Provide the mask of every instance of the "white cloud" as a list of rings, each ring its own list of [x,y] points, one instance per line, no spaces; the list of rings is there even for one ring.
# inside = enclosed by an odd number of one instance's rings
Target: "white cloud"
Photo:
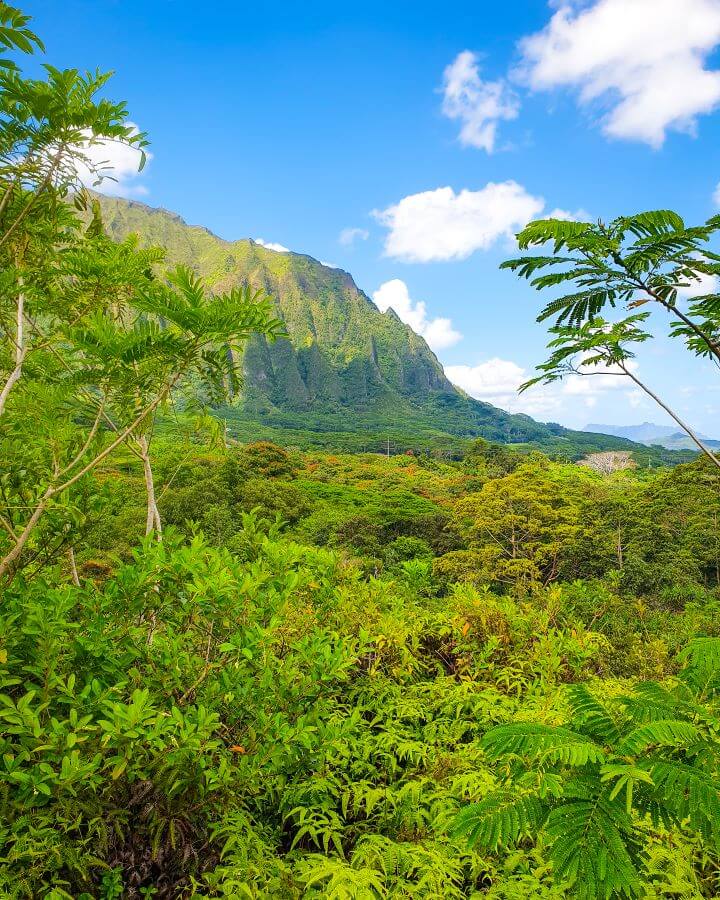
[[[513,234],[540,213],[544,206],[544,200],[528,193],[523,186],[512,180],[499,183],[490,182],[479,191],[461,190],[457,195],[451,187],[444,187],[408,196],[383,211],[375,211],[376,218],[389,229],[385,244],[385,255],[410,262],[443,261],[466,258],[477,250],[490,248],[499,238],[512,238]]]
[[[720,0],[595,0],[591,3],[564,0],[543,30],[520,41],[522,60],[518,77],[536,91],[567,87],[578,89],[580,104],[601,101],[610,108],[603,120],[603,130],[611,137],[639,140],[657,147],[662,144],[669,129],[692,133],[699,115],[711,112],[720,102],[720,71],[706,68],[707,59],[720,40]]]
[[[567,412],[577,408],[579,403],[588,408],[594,407],[600,398],[608,392],[628,387],[627,378],[614,373],[612,369],[594,369],[592,375],[571,375],[562,381],[547,385],[536,385],[523,394],[518,394],[519,386],[532,376],[515,362],[495,357],[474,366],[462,365],[445,367],[445,372],[450,381],[460,387],[471,396],[512,412],[523,412],[536,417],[567,417]],[[637,405],[634,393],[626,392],[626,397],[633,406]],[[638,365],[631,360],[628,367],[635,371]]]
[[[260,245],[266,249],[276,252],[285,253],[290,252],[289,248],[288,248],[281,244],[274,242],[268,242],[261,238],[255,238],[255,243]]]
[[[328,268],[335,269],[339,269],[340,267],[331,262],[320,260],[320,264]]]
[[[338,240],[341,245],[350,246],[357,240],[366,241],[369,237],[369,231],[363,228],[355,227],[350,228],[344,228],[340,233]]]
[[[382,313],[392,308],[401,320],[423,337],[431,348],[436,351],[452,346],[462,339],[462,334],[454,329],[450,319],[441,317],[428,319],[425,302],[411,299],[406,283],[399,279],[394,279],[382,284],[373,294],[373,300]]]
[[[559,208],[556,208],[547,215],[548,218],[558,219],[563,221],[586,222],[591,221],[591,216],[587,211],[581,208],[576,210],[573,212]]]
[[[78,177],[83,184],[110,195],[125,196],[142,196],[148,193],[147,187],[138,181],[141,176],[139,169],[142,154],[136,147],[117,141],[101,139],[88,144],[83,149],[84,162],[76,160],[75,167]],[[100,174],[104,176],[101,184],[96,184],[97,180],[96,170],[100,170]],[[138,128],[134,123],[128,122],[134,134],[138,134]],[[146,150],[146,167],[153,155]]]
[[[519,386],[530,377],[526,370],[514,362],[495,357],[474,366],[460,365],[445,367],[445,373],[450,381],[475,398],[511,412],[519,412],[545,419],[552,419],[562,414],[564,405],[561,393],[557,386],[537,386],[522,394],[518,394]]]
[[[595,398],[599,395],[611,390],[627,387],[626,375],[616,366],[596,366],[590,367],[580,364],[577,371],[583,374],[572,374],[563,379],[562,386],[565,394],[587,398]],[[637,371],[638,365],[634,360],[627,360],[626,365],[631,372]]]
[[[686,287],[678,289],[678,296],[684,299],[688,299],[708,294],[720,292],[720,280],[717,276],[702,274],[698,280],[692,282]]]
[[[713,200],[715,204],[719,207],[720,207],[720,181],[717,186],[713,195]]]
[[[480,78],[477,54],[467,50],[459,53],[451,64],[445,68],[443,80],[443,100],[442,111],[448,118],[460,120],[462,124],[459,139],[463,145],[483,149],[490,153],[494,150],[497,134],[497,128],[499,120],[511,120],[517,117],[520,106],[518,98],[504,79],[493,81],[484,81]]]
[[[493,358],[476,366],[458,365],[445,367],[445,372],[449,380],[477,399],[488,399],[508,396],[516,393],[520,386],[528,378],[525,370],[514,362],[497,358]]]

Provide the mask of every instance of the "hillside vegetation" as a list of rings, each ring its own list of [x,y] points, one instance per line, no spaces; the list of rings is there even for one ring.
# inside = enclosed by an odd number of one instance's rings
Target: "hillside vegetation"
[[[101,183],[105,171],[89,151],[110,141],[141,158],[148,141],[130,122],[125,105],[106,98],[108,75],[48,68],[26,77],[16,60],[43,49],[26,15],[0,1],[0,896],[12,900],[198,900],[202,898],[386,900],[604,900],[718,897],[720,886],[720,458],[669,410],[702,454],[683,465],[659,467],[660,454],[619,441],[547,426],[469,400],[449,385],[427,346],[392,314],[381,314],[344,274],[294,254],[274,254],[248,241],[228,244],[161,211],[96,197],[79,180],[83,166]],[[535,380],[554,381],[595,357],[652,394],[630,362],[635,344],[651,339],[639,304],[655,302],[676,318],[671,331],[693,353],[720,361],[720,297],[702,294],[680,310],[674,304],[683,279],[720,274],[720,258],[702,251],[720,219],[690,230],[678,215],[663,210],[599,224],[549,220],[529,224],[518,244],[566,248],[565,271],[537,274],[557,257],[525,257],[508,264],[541,287],[589,279],[592,291],[552,300],[543,315],[557,315],[551,355]],[[631,305],[621,323],[597,318],[620,299]],[[408,443],[399,448],[385,427],[400,417]],[[382,434],[386,453],[326,451],[371,449]]]
[[[243,393],[218,410],[236,436],[265,437],[299,445],[353,450],[378,449],[389,439],[396,449],[444,448],[453,454],[474,436],[509,443],[530,443],[575,460],[587,452],[615,449],[637,450],[642,461],[681,461],[691,457],[636,447],[628,440],[606,435],[572,431],[555,424],[540,424],[524,414],[514,415],[467,396],[449,382],[427,343],[390,310],[382,314],[345,271],[329,267],[306,255],[271,251],[251,240],[224,241],[203,227],[189,226],[177,215],[133,201],[97,196],[105,229],[117,241],[137,234],[143,244],[164,247],[166,263],[190,266],[213,291],[225,291],[247,282],[272,296],[289,337],[269,343],[263,335],[251,337],[243,354]]]
[[[718,636],[720,549],[718,476],[702,462],[648,475],[633,469],[610,476],[479,442],[459,464],[408,456],[302,454],[265,443],[212,449],[176,433],[154,449],[166,539],[136,545],[144,520],[141,468],[130,458],[97,472],[76,548],[77,586],[61,557],[38,573],[36,560],[4,595],[0,673],[4,687],[5,826],[0,885],[7,896],[98,897],[580,897],[557,852],[558,815],[583,814],[575,792],[616,797],[601,820],[579,819],[594,847],[609,841],[607,865],[637,886],[626,895],[714,897],[720,869],[715,845],[719,711],[720,666],[699,653],[697,635]],[[633,738],[633,751],[613,748],[610,726],[593,724],[602,714]],[[656,817],[652,792],[663,792],[657,768],[672,783],[670,807]],[[506,765],[506,752],[530,768],[522,778]],[[701,688],[686,680],[702,665]],[[694,803],[699,823],[685,819]]]

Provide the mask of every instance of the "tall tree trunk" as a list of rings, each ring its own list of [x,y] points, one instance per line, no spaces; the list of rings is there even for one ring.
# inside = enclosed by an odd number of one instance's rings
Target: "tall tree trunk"
[[[67,551],[68,562],[70,569],[72,583],[77,587],[80,587],[81,585],[77,568],[74,549],[71,545]]]
[[[137,441],[142,461],[146,491],[146,505],[147,509],[145,534],[149,535],[154,531],[158,539],[162,539],[162,528],[161,519],[157,503],[153,474],[149,452],[149,444],[146,434],[141,434]]]
[[[720,460],[712,451],[684,421],[647,386],[642,382],[625,366],[623,362],[618,363],[621,370],[642,390],[647,394],[672,418],[691,439],[702,452],[720,469]]]
[[[23,364],[26,352],[24,323],[25,311],[25,298],[22,286],[18,296],[16,320],[15,353],[14,355],[15,365],[8,378],[0,391],[0,415],[3,414],[7,399],[13,387],[21,377]]]

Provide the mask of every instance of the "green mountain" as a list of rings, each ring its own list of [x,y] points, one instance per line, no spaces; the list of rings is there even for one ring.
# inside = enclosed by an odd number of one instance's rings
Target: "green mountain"
[[[117,198],[99,197],[107,232],[118,240],[136,232],[143,242],[166,247],[168,265],[186,264],[198,272],[212,290],[221,291],[244,281],[273,295],[290,338],[269,344],[259,336],[250,341],[244,357],[245,385],[242,397],[221,412],[239,437],[264,436],[290,443],[323,445],[340,449],[379,449],[380,442],[390,441],[390,450],[433,446],[452,451],[469,438],[479,437],[509,443],[529,443],[577,457],[594,450],[637,447],[629,441],[606,435],[571,431],[555,424],[541,424],[526,415],[513,415],[469,397],[449,382],[428,344],[390,310],[382,314],[347,272],[326,266],[306,255],[269,250],[250,239],[227,242],[201,227],[187,225],[180,217],[168,211]]]
[[[603,424],[588,424],[584,430],[595,433],[602,433],[620,437],[624,437],[630,440],[650,446],[661,446],[671,450],[688,449],[695,449],[695,445],[691,439],[685,432],[679,431],[677,426],[663,426],[648,422],[639,425],[615,426]],[[720,441],[711,439],[701,433],[697,436],[702,439],[704,443],[713,449],[720,449]]]

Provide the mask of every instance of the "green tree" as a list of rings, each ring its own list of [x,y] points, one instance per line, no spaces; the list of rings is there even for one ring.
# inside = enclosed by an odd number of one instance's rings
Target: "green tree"
[[[63,267],[63,252],[72,245],[80,224],[68,204],[69,196],[81,192],[80,171],[99,182],[112,175],[105,164],[94,160],[93,149],[111,141],[137,148],[140,168],[144,163],[145,136],[128,123],[125,104],[97,97],[111,76],[99,72],[82,74],[73,69],[61,71],[47,64],[45,79],[26,79],[16,64],[0,66],[0,301],[0,327],[4,339],[0,349],[0,416],[9,397],[35,353],[55,348],[60,330],[78,321],[88,307],[78,307],[71,294],[57,290],[57,269]],[[9,6],[0,3],[0,21],[6,25],[0,36],[4,46],[30,52],[42,43],[25,27],[28,19]]]
[[[559,576],[563,562],[563,556],[578,529],[578,485],[569,477],[560,479],[549,468],[546,462],[527,462],[503,477],[488,480],[479,492],[467,496],[457,502],[455,509],[459,528],[464,533],[473,556],[476,577],[483,581],[524,591],[535,585],[550,583]]]
[[[213,391],[230,381],[237,384],[240,349],[250,333],[259,330],[271,338],[282,331],[282,324],[273,317],[270,299],[244,287],[220,296],[207,294],[201,281],[187,270],[179,269],[168,277],[168,284],[155,283],[142,287],[132,299],[136,317],[130,326],[106,316],[99,309],[68,332],[63,358],[70,372],[54,372],[52,380],[34,381],[16,398],[14,422],[16,446],[23,443],[34,456],[33,498],[26,513],[9,533],[10,546],[0,564],[0,576],[13,570],[41,516],[121,445],[143,433],[147,422],[185,378],[194,378]],[[40,415],[52,417],[35,432],[22,409],[31,402]],[[151,474],[144,470],[149,503],[155,503]],[[113,427],[102,427],[108,419]]]
[[[647,838],[643,820],[647,816],[657,828],[688,826],[711,851],[720,851],[720,718],[717,703],[720,687],[720,639],[706,638],[693,640],[682,655],[686,665],[676,683],[668,687],[653,682],[639,683],[632,693],[604,701],[584,684],[573,685],[567,692],[572,716],[566,726],[524,722],[492,728],[481,741],[487,757],[501,765],[499,785],[479,802],[463,809],[455,822],[455,833],[467,835],[471,844],[490,851],[527,839],[540,841],[552,863],[555,880],[570,885],[574,896],[584,899],[639,896]]]
[[[674,211],[662,210],[615,218],[611,223],[566,222],[550,219],[533,221],[517,236],[521,250],[552,245],[552,254],[526,256],[505,261],[501,267],[513,270],[539,290],[571,284],[575,290],[547,303],[537,320],[555,319],[551,357],[537,368],[541,374],[523,385],[523,390],[538,382],[552,382],[572,372],[583,376],[612,373],[628,378],[666,411],[717,467],[720,461],[685,422],[639,377],[633,364],[634,346],[652,337],[646,329],[649,311],[634,312],[642,306],[661,311],[669,317],[669,336],[683,340],[689,352],[720,364],[720,293],[710,292],[694,296],[687,305],[681,303],[684,289],[701,287],[707,279],[720,274],[720,256],[708,249],[707,243],[720,228],[720,216],[711,217],[703,226],[688,227]],[[602,317],[601,312],[623,306],[630,314],[612,321]]]
[[[243,347],[251,332],[261,332],[272,341],[283,329],[264,293],[240,287],[212,297],[198,278],[181,267],[161,281],[153,272],[164,254],[156,249],[140,249],[133,238],[118,245],[105,236],[96,202],[86,227],[78,213],[87,211],[90,202],[78,176],[83,166],[100,180],[112,174],[89,156],[94,144],[116,141],[139,148],[141,155],[146,139],[128,124],[125,105],[96,97],[109,76],[46,67],[46,80],[25,79],[16,65],[0,66],[0,402],[2,458],[11,464],[0,473],[5,514],[0,517],[0,577],[14,573],[41,518],[62,520],[62,528],[72,530],[72,516],[46,515],[73,508],[72,490],[122,445],[130,444],[143,463],[148,502],[147,530],[161,530],[147,440],[153,417],[185,380],[192,379],[212,398],[238,386]],[[0,4],[0,46],[30,51],[40,43],[26,28],[27,17]]]

